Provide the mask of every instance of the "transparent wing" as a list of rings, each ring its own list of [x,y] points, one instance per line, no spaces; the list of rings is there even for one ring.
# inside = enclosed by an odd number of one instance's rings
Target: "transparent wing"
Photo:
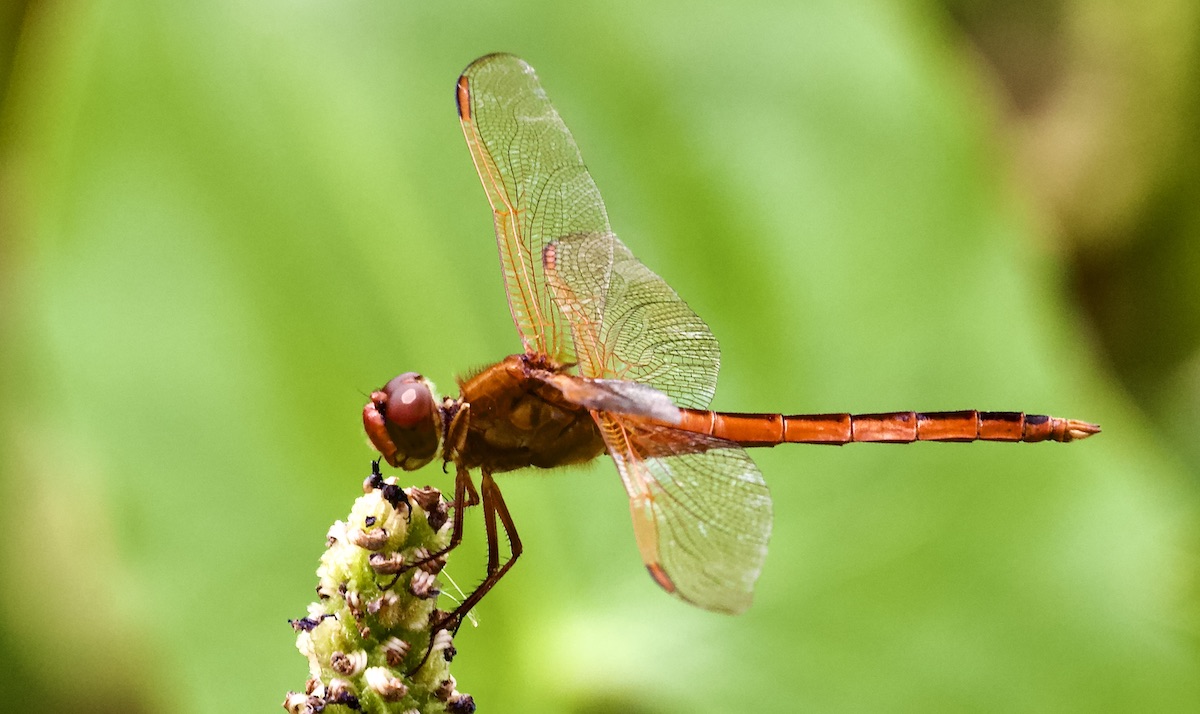
[[[545,273],[558,305],[571,323],[581,375],[589,377],[606,377],[648,384],[669,395],[679,406],[706,408],[716,388],[720,359],[718,342],[705,324],[667,283],[636,259],[625,245],[611,232],[567,235],[546,245],[544,252]]]
[[[577,233],[606,233],[610,230],[602,197],[586,169],[573,138],[548,99],[533,69],[518,57],[496,53],[476,60],[459,77],[456,96],[463,132],[493,211],[500,258],[511,313],[527,353],[546,353],[561,363],[573,362],[571,336],[545,282],[542,261],[543,248],[550,240]]]
[[[635,535],[646,568],[661,587],[686,601],[709,610],[739,614],[751,604],[755,584],[764,562],[772,524],[772,501],[761,473],[744,449],[734,443],[657,424],[594,412],[629,495]]]

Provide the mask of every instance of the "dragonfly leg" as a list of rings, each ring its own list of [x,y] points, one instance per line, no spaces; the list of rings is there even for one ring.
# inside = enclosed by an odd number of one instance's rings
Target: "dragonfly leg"
[[[488,564],[486,577],[455,610],[447,614],[430,627],[431,640],[423,658],[408,674],[412,676],[426,663],[433,650],[435,635],[442,630],[449,630],[452,634],[456,634],[465,616],[509,570],[523,552],[523,547],[501,492],[489,472],[485,471],[482,475],[481,485],[488,550]],[[500,563],[497,515],[508,539],[510,546],[510,557],[504,564]],[[456,512],[456,532],[461,529]],[[452,541],[451,547],[456,544]]]
[[[450,540],[447,546],[416,561],[406,564],[398,571],[387,585],[380,588],[384,590],[390,590],[405,572],[440,558],[453,550],[461,543],[463,536],[465,516],[465,508],[479,503],[480,499],[471,479],[469,471],[461,466],[457,469],[455,482],[454,513]]]
[[[480,496],[468,474],[464,479],[466,483],[466,495],[467,499],[464,504],[462,500],[462,496],[457,493],[458,477],[456,477],[456,501],[454,505],[456,509],[471,507],[479,505],[481,501]]]
[[[487,572],[484,579],[456,609],[445,617],[435,629],[449,629],[456,632],[466,614],[493,588],[515,563],[523,552],[523,547],[512,518],[498,486],[488,471],[482,474],[481,486],[488,550],[488,561]],[[510,558],[502,564],[500,563],[499,542],[499,532],[497,528],[497,516],[509,542]]]

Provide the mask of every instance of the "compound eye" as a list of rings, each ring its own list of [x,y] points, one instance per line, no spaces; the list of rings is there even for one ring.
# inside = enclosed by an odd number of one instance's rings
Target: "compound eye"
[[[410,371],[393,379],[381,389],[371,393],[371,401],[364,406],[363,413],[364,428],[371,442],[390,465],[412,471],[425,465],[437,455],[441,437],[442,417],[440,406],[435,402],[432,385],[419,374]]]
[[[427,384],[419,374],[411,372],[397,376],[386,384],[383,391],[387,396],[385,408],[385,417],[388,423],[403,428],[411,428],[423,421],[430,421],[435,410],[433,395]]]

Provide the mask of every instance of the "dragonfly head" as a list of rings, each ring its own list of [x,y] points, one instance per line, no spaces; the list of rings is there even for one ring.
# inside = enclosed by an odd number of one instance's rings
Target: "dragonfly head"
[[[364,428],[371,442],[391,466],[408,470],[415,470],[430,462],[437,454],[442,431],[442,417],[430,382],[414,371],[394,377],[381,389],[373,392],[363,411]]]

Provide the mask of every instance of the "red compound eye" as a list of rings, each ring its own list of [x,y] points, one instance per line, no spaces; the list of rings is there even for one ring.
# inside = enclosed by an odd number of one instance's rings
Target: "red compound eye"
[[[371,441],[390,465],[408,470],[417,469],[429,462],[437,453],[441,435],[441,414],[429,384],[421,375],[411,371],[389,381],[382,389],[372,393],[371,400],[363,409],[364,426]]]
[[[419,374],[410,372],[401,375],[388,382],[383,391],[387,396],[384,413],[388,424],[400,427],[411,428],[423,420],[430,420],[434,407],[434,398],[428,386]]]

